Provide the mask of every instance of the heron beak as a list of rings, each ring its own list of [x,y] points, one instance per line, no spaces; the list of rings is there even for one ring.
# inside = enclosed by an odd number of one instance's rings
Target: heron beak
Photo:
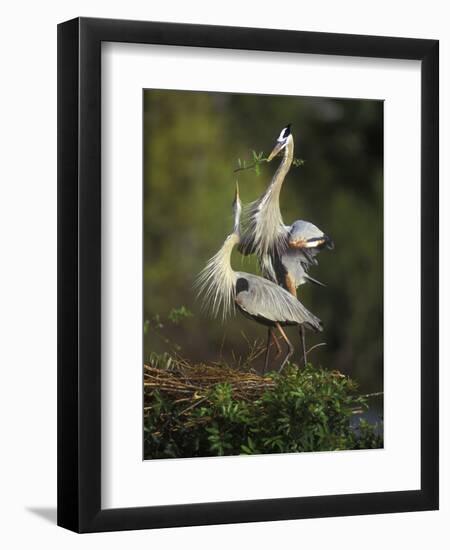
[[[235,197],[235,202],[237,202],[238,201],[240,197],[239,196],[239,188],[238,183],[236,180]]]
[[[274,147],[272,151],[267,159],[267,162],[269,162],[281,151],[285,144],[283,143],[277,142]]]
[[[325,247],[331,250],[335,249],[334,248],[334,243],[331,238],[324,234],[322,238],[316,238],[308,239],[303,247],[308,248],[321,248]]]
[[[325,239],[323,238],[314,238],[312,239],[308,239],[304,245],[304,248],[320,248],[324,246],[325,244]]]

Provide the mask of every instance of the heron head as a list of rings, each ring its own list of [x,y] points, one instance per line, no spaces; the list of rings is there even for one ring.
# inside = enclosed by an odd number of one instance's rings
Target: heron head
[[[292,139],[291,128],[291,124],[289,124],[284,128],[283,128],[278,138],[272,151],[266,161],[269,162],[280,152],[285,148],[287,144],[289,139]]]

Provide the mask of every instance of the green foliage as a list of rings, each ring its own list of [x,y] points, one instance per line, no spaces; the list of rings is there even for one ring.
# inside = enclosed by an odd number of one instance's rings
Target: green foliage
[[[303,159],[294,158],[292,163],[294,167],[300,167],[304,165],[306,161]]]
[[[193,313],[184,305],[172,308],[165,318],[157,312],[151,319],[145,319],[143,329],[144,337],[150,335],[157,338],[159,342],[163,344],[164,348],[160,353],[154,350],[146,353],[146,357],[150,363],[158,365],[170,363],[171,357],[167,351],[167,348],[175,352],[181,351],[181,346],[168,337],[166,328],[171,328],[171,326],[178,326],[187,319],[193,317]]]
[[[153,315],[152,320],[144,320],[144,334],[147,334],[151,329],[156,330],[163,329],[168,320],[175,325],[179,325],[181,321],[185,320],[191,317],[193,317],[193,313],[183,305],[181,306],[172,308],[167,315],[167,320],[164,320],[160,314]]]
[[[273,381],[272,387],[264,389],[259,397],[249,400],[236,397],[230,383],[214,384],[204,395],[197,393],[191,401],[170,398],[163,390],[154,390],[148,396],[144,426],[144,458],[165,458],[318,451],[377,448],[382,447],[383,441],[376,426],[370,425],[361,418],[354,427],[355,411],[368,409],[366,399],[356,394],[356,383],[336,371],[331,372],[309,365],[301,370],[291,364],[280,374],[272,372],[265,376]]]
[[[173,359],[170,353],[166,352],[160,353],[154,352],[149,353],[149,362],[157,368],[164,369],[170,369],[173,362]]]
[[[168,315],[168,319],[173,323],[177,325],[183,320],[193,316],[193,313],[184,306],[182,306],[178,308],[172,308]]]
[[[254,150],[252,150],[252,163],[248,164],[246,160],[241,160],[241,158],[238,158],[238,167],[234,171],[235,173],[246,170],[254,170],[254,171],[258,177],[261,172],[260,164],[266,163],[268,159],[265,157],[263,152],[258,153]],[[297,158],[294,158],[292,163],[293,167],[300,167],[305,164],[305,160]]]

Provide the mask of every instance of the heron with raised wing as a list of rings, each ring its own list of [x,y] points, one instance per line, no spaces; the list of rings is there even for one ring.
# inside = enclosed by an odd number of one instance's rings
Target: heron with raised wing
[[[241,240],[240,221],[242,207],[239,195],[238,184],[236,190],[233,206],[234,224],[233,231],[226,239],[222,247],[209,261],[197,279],[198,293],[210,311],[216,317],[222,309],[222,315],[225,319],[235,306],[245,316],[272,329],[276,328],[287,345],[288,350],[279,370],[281,371],[292,356],[294,349],[283,328],[287,326],[297,326],[306,327],[314,331],[322,331],[321,321],[304,307],[299,300],[279,285],[265,278],[250,273],[234,271],[231,265],[231,254],[235,246],[239,245]]]
[[[324,285],[309,275],[308,271],[310,267],[317,264],[316,255],[324,248],[333,249],[335,244],[321,229],[308,221],[298,220],[289,225],[285,225],[280,210],[279,198],[282,185],[287,174],[292,164],[294,156],[294,141],[290,123],[281,132],[267,160],[269,162],[283,151],[283,158],[264,194],[246,207],[246,213],[247,223],[238,250],[245,255],[256,253],[263,276],[280,285],[294,296],[297,296],[297,287],[309,281],[322,286]],[[300,325],[300,333],[303,351],[303,358],[306,366],[305,334],[302,325]],[[269,348],[272,337],[269,327],[268,348],[266,352],[266,368],[269,355]]]

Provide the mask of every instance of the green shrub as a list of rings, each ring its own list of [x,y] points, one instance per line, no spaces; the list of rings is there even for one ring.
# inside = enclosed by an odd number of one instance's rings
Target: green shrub
[[[356,383],[341,373],[308,366],[300,369],[293,365],[288,366],[281,374],[272,372],[263,377],[256,374],[242,373],[242,383],[236,373],[232,382],[223,381],[205,386],[199,383],[199,376],[195,377],[195,367],[191,365],[187,374],[185,363],[183,373],[176,381],[193,375],[194,379],[187,388],[194,388],[191,392],[181,389],[176,397],[171,388],[180,387],[173,382],[149,383],[145,393],[144,438],[144,458],[169,458],[316,451],[377,448],[383,447],[381,430],[361,419],[355,423],[355,414],[367,410],[367,400],[356,393]],[[171,363],[164,375],[171,374],[173,367]]]

